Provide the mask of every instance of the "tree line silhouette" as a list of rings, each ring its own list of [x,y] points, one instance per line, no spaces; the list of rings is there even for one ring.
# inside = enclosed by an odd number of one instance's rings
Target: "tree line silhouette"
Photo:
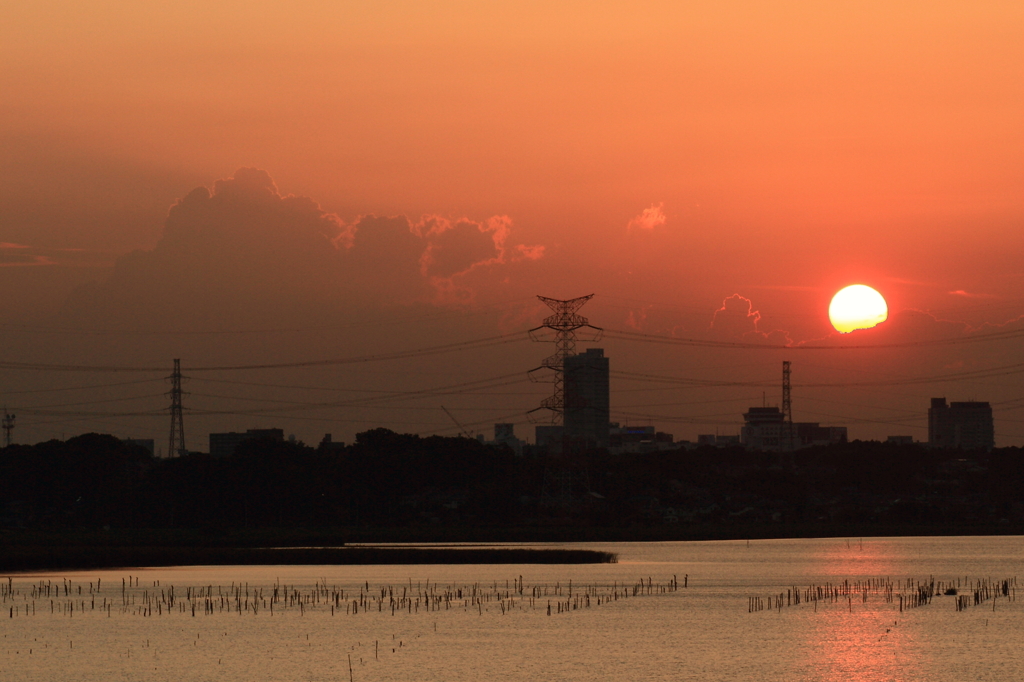
[[[1024,524],[1024,452],[1014,447],[974,453],[925,449],[921,446],[860,442],[803,450],[788,455],[712,448],[618,455],[572,447],[559,457],[530,452],[519,458],[509,450],[466,438],[420,437],[378,428],[358,434],[355,443],[341,448],[318,448],[270,439],[245,440],[230,457],[216,458],[199,452],[171,459],[153,458],[147,450],[109,435],[92,434],[31,445],[13,445],[0,450],[0,530],[144,529],[345,529],[354,537],[373,538],[375,530],[401,531],[381,538],[456,538],[541,539],[551,527],[577,529],[569,537],[728,537],[732,526],[749,534],[790,535],[812,528],[858,528],[863,533],[897,533],[909,527],[930,532],[1019,532]]]

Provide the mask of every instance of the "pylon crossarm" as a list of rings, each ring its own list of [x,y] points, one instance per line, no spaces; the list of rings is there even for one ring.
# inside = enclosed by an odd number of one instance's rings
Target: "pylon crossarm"
[[[550,342],[550,334],[544,332],[543,330],[552,330],[552,328],[546,325],[542,325],[528,331],[528,334],[531,340],[535,342]]]
[[[527,418],[532,423],[541,423],[543,420],[553,424],[557,423],[558,413],[545,406],[541,406],[527,412]],[[545,420],[542,415],[546,413],[548,418]]]
[[[593,293],[589,295],[567,300],[562,300],[554,299],[542,296],[537,297],[552,309],[563,314],[571,314],[576,312],[580,308],[595,295]]]
[[[556,315],[545,318],[543,326],[559,330],[564,330],[568,331],[578,329],[589,325],[589,320],[585,317],[577,315]]]
[[[555,379],[555,375],[552,367],[546,365],[542,365],[528,371],[528,376],[531,382],[538,383],[545,382],[543,383],[553,382]]]
[[[564,358],[564,354],[555,354],[544,359],[541,366],[558,371],[560,371],[562,367]]]
[[[555,412],[561,413],[564,407],[564,400],[560,397],[553,396],[544,399],[542,402],[541,407],[548,409]]]

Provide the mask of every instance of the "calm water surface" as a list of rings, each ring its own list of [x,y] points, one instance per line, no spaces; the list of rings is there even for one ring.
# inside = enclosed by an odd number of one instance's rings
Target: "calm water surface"
[[[0,637],[0,679],[7,680],[219,680],[404,680],[632,680],[1011,681],[1024,680],[1024,618],[1015,580],[1024,559],[1024,537],[789,540],[571,545],[618,552],[621,561],[614,565],[205,567],[19,575],[4,580]],[[935,581],[969,595],[970,606],[958,612],[955,596],[935,596],[929,604],[900,611],[899,595],[909,598],[918,584]],[[862,585],[872,589],[792,605],[794,588],[806,597],[808,587]],[[1008,583],[1009,592],[975,605],[970,588],[985,580]],[[751,611],[751,603],[767,606],[769,597],[789,591],[788,606]]]

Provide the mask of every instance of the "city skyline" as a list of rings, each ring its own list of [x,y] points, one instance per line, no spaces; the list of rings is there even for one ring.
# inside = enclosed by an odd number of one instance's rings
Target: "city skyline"
[[[185,442],[194,448],[209,433],[275,427],[315,444],[325,432],[345,441],[376,425],[420,435],[459,433],[442,406],[471,431],[514,422],[521,436],[550,388],[527,377],[552,350],[526,337],[550,312],[536,296],[564,299],[595,294],[583,313],[606,333],[599,343],[610,359],[611,421],[655,427],[685,441],[706,433],[738,434],[747,407],[780,403],[780,362],[791,361],[794,421],[847,426],[851,440],[907,435],[926,441],[931,398],[990,403],[997,446],[1024,446],[1024,339],[1023,119],[1024,16],[1016,5],[943,6],[870,2],[840,8],[801,1],[761,7],[723,3],[561,6],[397,2],[384,7],[298,2],[286,9],[264,2],[180,10],[116,1],[102,5],[27,5],[13,8],[0,30],[0,145],[0,405],[16,415],[13,438],[26,443],[96,431],[167,443],[172,360],[182,360]],[[828,320],[832,295],[853,283],[874,287],[888,303],[887,319],[875,328],[838,334]]]

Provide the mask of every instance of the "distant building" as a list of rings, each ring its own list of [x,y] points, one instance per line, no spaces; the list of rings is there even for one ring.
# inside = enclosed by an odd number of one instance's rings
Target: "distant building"
[[[344,450],[345,446],[345,442],[335,441],[332,440],[332,434],[326,433],[319,444],[317,450],[321,452],[340,452]]]
[[[803,422],[793,422],[791,434],[779,407],[751,407],[744,415],[744,425],[741,430],[740,441],[747,449],[766,451],[780,451],[847,442],[848,438],[847,427],[837,426],[821,426],[817,423]]]
[[[238,445],[248,440],[268,438],[280,442],[284,442],[284,433],[282,429],[271,428],[273,429],[250,429],[243,433],[232,432],[222,433],[209,433],[209,440],[210,454],[215,457],[225,457],[233,455]]]
[[[609,451],[614,454],[651,452],[676,448],[672,434],[657,432],[654,426],[621,426],[617,423],[611,423],[609,427]]]
[[[507,446],[516,456],[522,456],[523,450],[524,442],[515,436],[513,423],[496,423],[494,426],[494,440],[489,444]]]
[[[515,438],[514,429],[514,423],[496,423],[494,426],[494,440],[496,441],[509,440]]]
[[[848,429],[844,426],[821,426],[817,423],[798,422],[794,424],[796,432],[796,447],[799,448],[844,443],[848,442]]]
[[[494,439],[489,441],[485,438],[484,434],[478,434],[477,439],[481,444],[497,447],[507,447],[517,456],[523,455],[526,442],[515,436],[513,423],[496,423],[494,426]],[[560,442],[560,434],[556,439]],[[539,429],[543,427],[536,427]]]
[[[743,415],[744,421],[740,436],[741,442],[747,449],[767,451],[777,451],[781,449],[785,419],[779,407],[752,407]]]
[[[701,434],[697,436],[697,447],[708,446],[721,448],[737,446],[741,444],[741,437],[738,435]]]
[[[477,440],[483,444],[496,447],[507,447],[517,456],[522,456],[527,443],[516,436],[514,430],[515,425],[511,423],[496,423],[494,426],[494,436],[493,440],[488,441],[483,434],[477,434]],[[550,434],[537,437],[546,441],[561,443],[561,431],[562,427],[553,427],[559,430],[557,434]],[[553,428],[551,427],[537,427],[539,433],[541,428]]]
[[[982,449],[988,450],[994,447],[994,426],[991,405],[987,402],[954,402],[947,404],[945,398],[932,398],[928,414],[928,446],[935,448],[958,448],[967,450]]]
[[[569,440],[590,442],[599,447],[608,447],[609,441],[610,386],[609,381],[609,361],[601,348],[589,348],[582,354],[566,357],[563,362],[564,394],[564,437]]]
[[[895,435],[887,437],[886,442],[889,443],[901,445],[910,445],[914,443],[913,436],[905,435]]]

